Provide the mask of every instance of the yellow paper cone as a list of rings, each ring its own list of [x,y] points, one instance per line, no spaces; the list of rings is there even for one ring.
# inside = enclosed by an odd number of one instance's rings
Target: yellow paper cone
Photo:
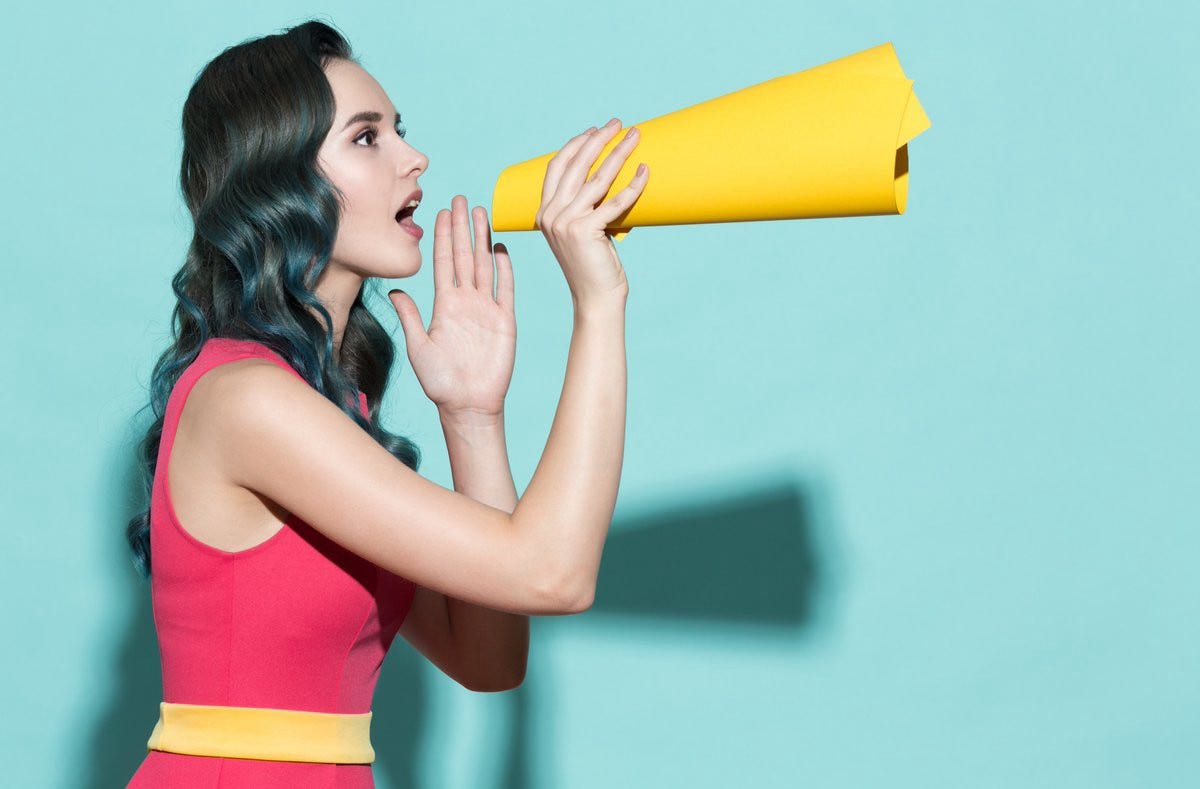
[[[649,182],[636,203],[607,227],[619,241],[635,226],[667,225],[894,214],[904,213],[908,183],[907,143],[931,126],[890,42],[806,70],[763,82],[638,124],[642,136],[603,199],[607,199],[627,185],[641,161],[649,167]],[[547,164],[556,151],[508,167],[500,174],[493,193],[491,220],[495,231],[534,230]],[[623,136],[623,129],[602,150],[588,175],[595,172]]]

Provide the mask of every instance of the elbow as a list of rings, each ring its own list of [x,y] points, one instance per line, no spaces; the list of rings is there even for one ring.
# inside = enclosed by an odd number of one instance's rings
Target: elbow
[[[593,605],[595,594],[595,588],[594,584],[581,585],[576,583],[573,587],[568,584],[566,593],[562,596],[560,606],[562,614],[578,614],[586,611]]]
[[[481,693],[496,693],[514,690],[522,685],[525,677],[525,673],[523,669],[520,674],[512,678],[506,678],[502,680],[492,680],[485,682],[462,683],[464,688],[472,692]]]
[[[594,584],[583,583],[578,577],[569,574],[557,576],[541,585],[536,595],[538,600],[537,611],[530,612],[538,615],[556,616],[582,613],[590,608],[594,599]]]
[[[569,565],[565,567],[560,566],[547,586],[553,609],[551,613],[555,615],[579,614],[589,609],[594,601],[595,578],[577,567]]]
[[[594,600],[597,573],[588,571],[579,565],[548,551],[529,556],[525,566],[534,569],[526,575],[534,581],[534,588],[528,591],[532,598],[528,613],[532,615],[562,615],[582,613],[590,608]]]
[[[524,658],[514,664],[511,670],[503,674],[496,670],[484,678],[477,678],[469,682],[465,681],[460,681],[461,686],[470,691],[480,693],[494,693],[514,690],[521,686],[525,678],[527,666],[527,652]]]

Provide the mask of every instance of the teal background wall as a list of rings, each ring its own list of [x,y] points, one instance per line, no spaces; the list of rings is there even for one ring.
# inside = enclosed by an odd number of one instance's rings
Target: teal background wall
[[[933,125],[910,145],[911,188],[904,216],[638,229],[619,247],[632,285],[628,314],[629,424],[623,481],[595,608],[578,617],[535,619],[528,681],[514,693],[470,694],[397,639],[376,696],[377,783],[382,787],[1169,787],[1194,785],[1200,764],[1200,601],[1194,568],[1200,555],[1197,211],[1196,6],[1061,2],[636,3],[382,3],[27,4],[6,13],[0,306],[8,326],[3,401],[3,709],[0,744],[9,786],[122,786],[142,758],[160,695],[158,657],[146,587],[133,574],[122,532],[137,506],[132,446],[145,429],[146,382],[169,331],[170,278],[182,261],[191,226],[177,189],[182,102],[197,71],[224,47],[319,15],[338,25],[402,112],[412,142],[431,157],[422,212],[428,220],[457,193],[487,206],[497,172],[616,114],[629,124],[891,40]],[[503,233],[515,265],[519,348],[506,412],[513,473],[522,492],[542,451],[560,393],[572,319],[566,282],[539,233]],[[426,450],[423,475],[452,484],[436,414],[403,359],[384,418]],[[423,270],[401,284],[432,314],[432,233],[425,236]],[[403,343],[397,317],[383,299],[373,305]]]

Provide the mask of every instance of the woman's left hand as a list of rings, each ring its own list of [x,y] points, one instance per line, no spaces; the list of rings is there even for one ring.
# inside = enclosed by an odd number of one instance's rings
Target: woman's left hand
[[[435,295],[431,322],[427,333],[415,303],[409,295],[395,289],[388,294],[399,317],[405,335],[408,359],[426,395],[436,404],[442,417],[476,419],[500,416],[514,367],[516,340],[512,263],[503,244],[495,245],[495,279],[493,269],[490,227],[486,211],[481,205],[474,208],[474,249],[465,196],[454,196],[450,210],[440,209],[435,220],[433,257]],[[491,296],[495,280],[497,297]]]

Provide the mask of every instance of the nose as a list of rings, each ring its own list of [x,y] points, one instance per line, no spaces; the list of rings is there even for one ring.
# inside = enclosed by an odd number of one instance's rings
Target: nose
[[[404,150],[398,161],[397,175],[401,178],[409,177],[422,174],[427,170],[429,162],[427,156],[420,151],[404,142]]]

